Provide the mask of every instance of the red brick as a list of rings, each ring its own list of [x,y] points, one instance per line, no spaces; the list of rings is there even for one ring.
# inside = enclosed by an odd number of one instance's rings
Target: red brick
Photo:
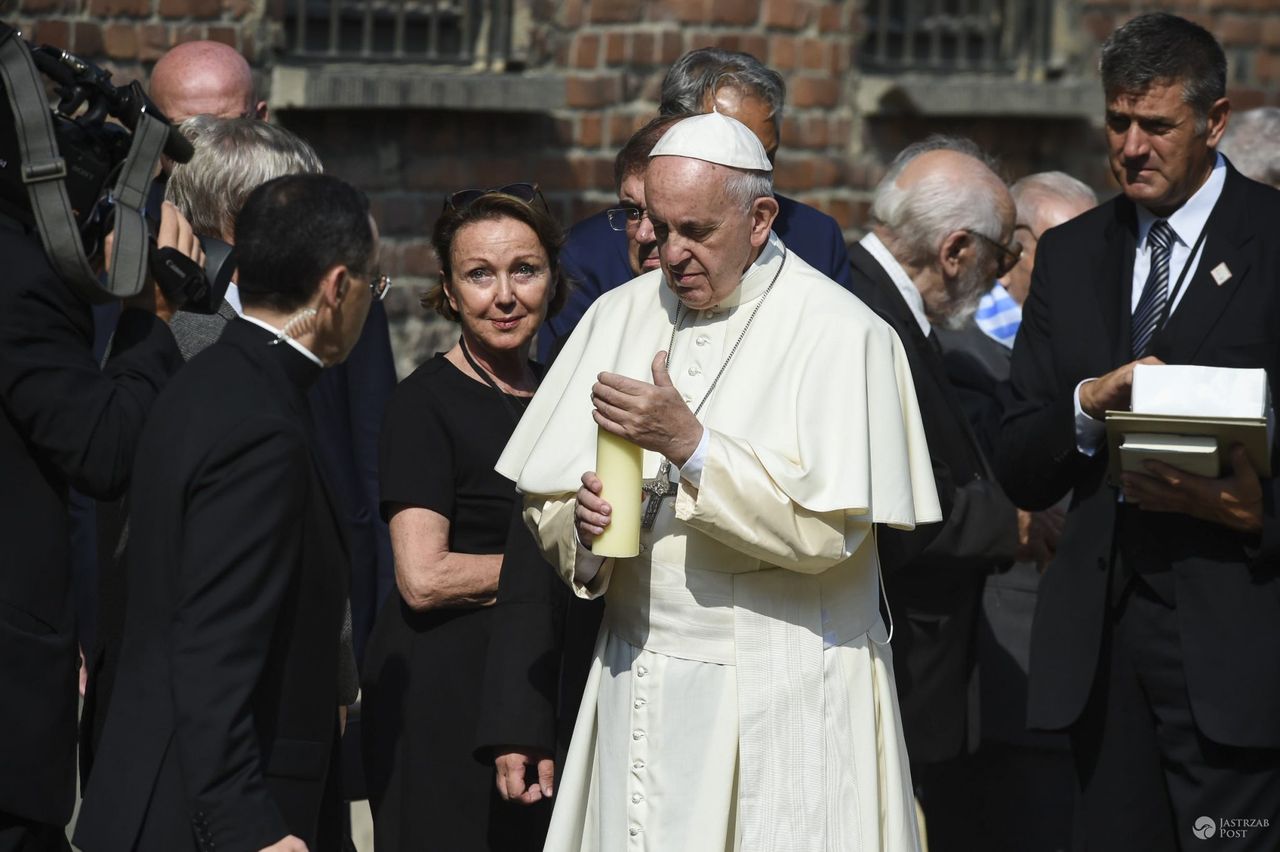
[[[1115,17],[1111,14],[1099,11],[1089,11],[1082,15],[1080,21],[1082,29],[1094,40],[1100,43],[1106,39],[1118,26]]]
[[[571,108],[595,108],[611,105],[619,100],[622,86],[620,78],[615,75],[577,75],[566,77],[566,105]]]
[[[238,37],[239,31],[237,28],[228,26],[208,26],[206,36],[208,40],[213,41],[220,42],[238,50]]]
[[[1266,104],[1266,97],[1263,91],[1257,89],[1233,87],[1226,90],[1233,110],[1238,111],[1252,109]]]
[[[791,36],[773,36],[769,38],[768,61],[769,66],[779,71],[784,72],[794,69],[796,62],[797,47],[799,40]]]
[[[1254,65],[1254,72],[1256,80],[1261,83],[1280,83],[1280,54],[1269,52],[1259,52],[1256,57]]]
[[[547,156],[539,158],[535,164],[534,172],[538,177],[538,183],[544,192],[557,192],[575,189],[575,175],[564,156]]]
[[[584,148],[599,148],[603,143],[604,118],[599,112],[589,112],[580,116],[575,140],[577,145]]]
[[[665,76],[665,68],[646,76],[643,81],[638,93],[638,99],[654,103],[658,103],[661,99],[662,95],[662,87]]]
[[[144,24],[139,27],[139,58],[144,61],[156,61],[172,46],[171,37],[168,27],[162,24]]]
[[[76,0],[22,0],[21,6],[24,13],[31,15],[43,15],[65,13],[73,14],[79,11]],[[0,1],[0,9],[4,9],[4,4]]]
[[[845,21],[846,4],[840,3],[829,3],[820,7],[818,27],[821,33],[840,33],[848,31],[852,23]]]
[[[594,68],[599,64],[600,46],[600,35],[588,33],[579,33],[573,40],[571,65],[576,68],[589,69]]]
[[[222,11],[222,0],[159,0],[159,14],[165,17],[215,18],[220,16]]]
[[[140,17],[151,16],[153,9],[152,0],[88,0],[88,11],[90,15],[97,17],[110,17],[129,16]]]
[[[789,100],[796,108],[817,107],[831,107],[836,105],[839,99],[839,88],[838,81],[830,77],[800,76],[789,81]]]
[[[799,138],[801,131],[801,126],[798,118],[792,113],[785,113],[783,119],[781,130],[781,134],[782,138],[786,144],[790,144],[789,140]]]
[[[826,116],[811,116],[805,118],[802,122],[801,138],[804,139],[807,147],[824,148],[831,144],[830,135],[830,125]]]
[[[178,25],[173,32],[173,41],[174,45],[180,44],[188,42],[205,40],[206,34],[206,30],[204,26],[196,24]]]
[[[829,158],[817,158],[813,163],[813,186],[824,189],[836,187],[840,185],[843,171],[838,161]]]
[[[830,45],[829,54],[829,70],[834,74],[842,74],[850,68],[852,56],[853,45],[841,40]]]
[[[616,148],[621,148],[637,128],[635,121],[635,116],[625,113],[615,113],[610,116],[608,121],[610,145]]]
[[[1273,15],[1263,18],[1262,22],[1260,43],[1265,46],[1273,48],[1280,47],[1280,15]]]
[[[766,36],[754,34],[744,34],[739,37],[737,49],[762,60],[766,56],[768,48],[768,41]]]
[[[609,32],[604,37],[604,54],[605,64],[609,66],[621,66],[627,63],[627,36],[621,32]]]
[[[643,4],[634,0],[591,0],[588,13],[588,20],[593,23],[633,23],[640,20],[643,9]]]
[[[633,64],[642,65],[652,65],[655,61],[655,46],[656,40],[653,32],[636,32],[631,39],[630,59]]]
[[[110,57],[116,59],[136,59],[138,52],[137,34],[134,26],[130,24],[119,24],[113,23],[105,26],[103,32],[105,53]]]
[[[222,0],[223,13],[237,20],[242,20],[251,16],[255,8],[254,0]],[[279,4],[279,8],[268,11],[269,20],[280,20],[283,16],[283,0],[273,0]]]
[[[429,241],[423,239],[401,242],[396,248],[395,254],[398,261],[396,274],[406,277],[425,277],[429,278],[437,276],[440,270],[438,262]]]
[[[806,38],[801,42],[800,57],[800,67],[805,70],[818,71],[829,71],[828,54],[829,46],[826,40],[815,38]]]
[[[664,11],[681,23],[688,24],[709,22],[711,18],[713,0],[661,0],[661,7],[659,11]]]
[[[802,29],[807,25],[811,9],[808,0],[765,0],[763,7],[763,24],[772,29],[796,31]]]
[[[575,29],[580,26],[583,20],[583,10],[584,0],[566,0],[561,7],[561,19],[564,26],[569,29]]]
[[[65,20],[53,19],[40,19],[36,24],[33,40],[38,43],[51,45],[69,51],[72,47],[71,38],[71,24]]]
[[[685,53],[683,34],[677,31],[662,32],[660,53],[658,60],[662,65],[671,65]]]
[[[1214,28],[1215,35],[1224,46],[1254,45],[1258,43],[1261,31],[1258,20],[1254,17],[1237,14],[1225,14],[1218,19]]]
[[[712,23],[731,25],[743,25],[754,24],[759,19],[760,9],[758,0],[712,0],[711,19]]]
[[[370,199],[373,217],[378,224],[381,235],[391,235],[400,233],[421,234],[427,217],[426,196],[421,194],[401,193],[377,193]]]
[[[90,57],[101,54],[103,50],[103,36],[101,27],[98,23],[80,22],[74,22],[72,33],[72,48],[79,56]]]
[[[774,179],[778,188],[786,192],[793,192],[807,190],[813,187],[813,173],[811,161],[807,158],[798,158],[786,156],[784,152],[775,163]]]

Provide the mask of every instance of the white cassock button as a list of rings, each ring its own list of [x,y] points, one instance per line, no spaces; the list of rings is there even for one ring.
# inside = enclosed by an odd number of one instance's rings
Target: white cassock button
[[[689,394],[684,394],[682,397],[683,399],[687,404],[692,402],[692,398]]]
[[[645,734],[642,730],[636,729],[638,730],[633,731],[633,740],[639,741],[644,738]]]
[[[647,701],[643,698],[637,698],[632,706],[636,709],[640,709],[644,707]]]
[[[698,346],[706,346],[710,341],[709,337],[705,335],[701,335],[696,338],[695,343]]]
[[[641,831],[640,827],[636,826],[632,826],[629,830],[630,835],[634,837],[639,835]]]
[[[706,319],[711,319],[715,318],[717,314],[715,310],[707,310],[704,315]]]
[[[641,770],[645,768],[645,764],[643,760],[636,760],[633,764],[633,769],[637,770]]]
[[[648,670],[645,666],[641,665],[637,667],[637,677],[642,677],[647,676]]]
[[[637,804],[643,801],[644,797],[639,793],[635,793],[631,796],[631,800],[633,804]]]
[[[697,365],[693,365],[688,368],[688,374],[691,376],[697,376],[701,374],[701,369]]]

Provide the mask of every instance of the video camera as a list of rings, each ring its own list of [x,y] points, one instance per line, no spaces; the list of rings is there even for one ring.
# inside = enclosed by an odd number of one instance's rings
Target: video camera
[[[235,267],[233,250],[222,241],[201,237],[207,261],[204,269],[174,248],[156,248],[162,196],[152,188],[161,153],[180,164],[192,158],[192,145],[148,99],[139,82],[114,86],[109,72],[54,46],[29,46],[18,31],[0,22],[0,91],[5,92],[10,110],[0,110],[0,214],[38,231],[47,256],[61,278],[88,302],[106,302],[140,293],[150,272],[171,305],[208,314],[218,309]],[[115,232],[110,274],[105,282],[96,272],[107,235]],[[44,81],[50,82],[59,102],[50,109]]]

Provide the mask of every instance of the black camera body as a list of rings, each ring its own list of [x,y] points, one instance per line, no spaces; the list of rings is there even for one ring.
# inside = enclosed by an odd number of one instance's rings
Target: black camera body
[[[51,242],[44,228],[50,212],[36,215],[30,184],[35,180],[61,180],[79,238],[77,249],[91,269],[101,260],[105,239],[115,226],[118,200],[113,192],[134,146],[138,124],[145,114],[167,128],[162,152],[180,164],[192,157],[191,145],[152,104],[138,82],[116,87],[109,72],[54,46],[26,46],[32,64],[59,99],[49,113],[54,144],[61,163],[52,175],[33,174],[29,164],[23,164],[21,132],[17,109],[4,109],[10,100],[4,79],[0,79],[0,214],[40,232],[48,254]],[[208,264],[203,269],[176,250],[156,248],[162,195],[153,186],[145,193],[145,234],[148,244],[137,249],[146,252],[146,265],[171,305],[206,314],[217,311],[234,270],[234,250],[216,240],[206,240]],[[0,22],[0,45],[9,46],[10,40],[21,42],[20,33]],[[110,295],[94,291],[89,294],[98,302]],[[32,93],[46,103],[44,91]]]

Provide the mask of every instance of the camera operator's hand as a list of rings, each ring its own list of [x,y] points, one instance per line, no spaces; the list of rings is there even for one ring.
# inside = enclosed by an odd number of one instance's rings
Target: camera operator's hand
[[[163,204],[156,248],[173,247],[203,267],[205,258],[199,240],[188,221],[172,203],[167,201]],[[132,307],[154,313],[163,320],[168,321],[174,310],[154,281],[149,281],[137,295],[124,300],[125,307]],[[109,271],[113,244],[111,235],[104,246],[105,262]]]

